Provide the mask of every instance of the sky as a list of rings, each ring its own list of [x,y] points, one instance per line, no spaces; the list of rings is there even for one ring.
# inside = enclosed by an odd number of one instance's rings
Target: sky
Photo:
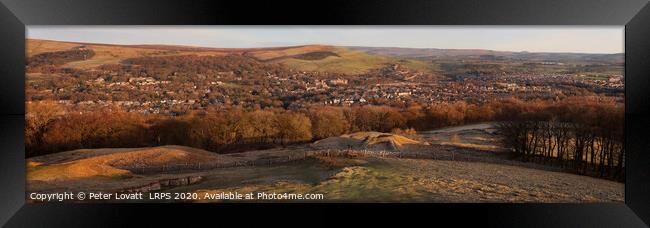
[[[394,47],[460,49],[485,49],[501,51],[558,52],[599,53],[624,53],[624,26],[618,26],[415,26],[27,26],[27,38],[94,43],[127,44],[151,44],[184,45],[208,47],[238,48],[291,46],[313,44],[344,46]]]

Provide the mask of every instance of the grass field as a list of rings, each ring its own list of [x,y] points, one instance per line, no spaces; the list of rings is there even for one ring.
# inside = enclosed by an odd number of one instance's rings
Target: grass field
[[[570,174],[538,170],[512,166],[471,162],[427,160],[421,159],[371,159],[365,164],[335,169],[334,174],[319,181],[284,175],[285,169],[297,171],[303,175],[310,174],[314,176],[325,174],[326,170],[303,167],[300,171],[293,167],[270,169],[264,168],[259,171],[265,173],[264,178],[251,178],[246,174],[239,174],[241,179],[251,180],[246,183],[233,186],[226,184],[221,188],[215,188],[215,182],[211,183],[213,188],[203,188],[207,185],[190,186],[180,189],[174,189],[168,191],[194,191],[201,195],[233,192],[246,193],[271,192],[279,193],[324,194],[325,201],[364,202],[622,202],[624,185],[620,183]],[[199,200],[199,202],[209,202],[213,200]]]
[[[75,47],[80,46],[76,43],[66,42],[53,41],[43,40],[28,39],[26,42],[26,51],[27,57],[47,52],[51,52],[65,50]]]
[[[311,71],[330,72],[352,74],[361,74],[369,72],[371,70],[383,67],[387,64],[399,62],[401,59],[386,56],[374,55],[369,54],[362,51],[358,51],[344,48],[335,48],[331,51],[340,56],[330,56],[326,58],[318,60],[307,60],[290,58],[280,60],[280,62],[291,68],[303,71]],[[433,65],[417,60],[405,60],[401,62],[409,69],[424,72],[429,72],[433,70]]]
[[[73,180],[82,178],[101,177],[113,177],[132,176],[132,172],[118,167],[148,166],[146,167],[197,162],[221,161],[225,162],[233,160],[207,151],[187,147],[175,146],[164,146],[166,147],[122,149],[77,150],[42,156],[28,161],[27,179],[37,181],[46,181]]]

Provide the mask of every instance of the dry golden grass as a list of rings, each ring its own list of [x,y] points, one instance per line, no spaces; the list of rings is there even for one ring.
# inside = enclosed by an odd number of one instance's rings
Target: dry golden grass
[[[65,50],[75,47],[79,46],[78,43],[54,41],[44,40],[28,39],[26,42],[26,53],[28,57],[38,54],[47,52],[51,52]]]
[[[403,136],[390,134],[383,134],[385,135],[380,135],[376,137],[369,137],[366,141],[367,144],[371,145],[385,143],[389,143],[393,144],[397,146],[402,146],[408,144],[427,144],[424,142],[422,142],[407,138]]]
[[[165,46],[141,46],[135,45],[131,46],[127,45],[90,44],[69,42],[28,39],[27,42],[27,57],[42,53],[67,50],[75,47],[83,45],[95,52],[95,55],[91,58],[86,60],[67,63],[63,67],[86,69],[97,67],[104,64],[117,64],[126,59],[131,58],[149,56],[164,56],[183,55],[218,56],[222,56],[228,53],[227,51],[204,49],[188,47],[183,48],[179,47],[175,49]]]
[[[358,132],[350,134],[340,136],[342,137],[355,139],[360,140],[364,140],[365,145],[373,145],[377,144],[388,143],[393,144],[397,146],[401,146],[409,144],[423,145],[427,145],[429,143],[414,140],[400,135],[386,133],[374,132]]]
[[[265,48],[211,48],[184,46],[162,45],[118,45],[82,43],[27,39],[27,57],[41,53],[66,50],[83,45],[96,53],[91,59],[66,63],[63,67],[82,69],[88,69],[100,66],[104,64],[117,64],[126,59],[135,57],[152,56],[195,55],[204,56],[222,56],[228,54],[249,54],[260,60],[273,60],[294,69],[304,71],[314,71],[353,74],[362,74],[394,62],[399,59],[386,56],[367,54],[369,53],[339,47],[322,45],[310,45],[291,47]],[[316,60],[310,60],[291,58],[281,58],[314,52],[324,52],[322,51],[332,52],[339,56],[329,56],[325,58]],[[430,64],[415,60],[404,60],[404,66],[412,70],[427,72],[432,70]]]
[[[310,193],[323,194],[326,201],[358,201],[391,202],[403,200],[413,200],[413,194],[411,192],[405,193],[399,191],[405,183],[403,181],[398,174],[390,173],[373,167],[357,166],[344,167],[338,172],[332,176],[316,184],[309,184],[296,181],[288,180],[279,181],[274,183],[256,184],[237,187],[213,189],[201,189],[196,191],[201,199],[206,193],[213,194],[236,192],[244,194],[253,192],[282,193],[297,193],[306,194]],[[207,202],[224,201],[222,200],[210,200],[202,199],[197,202]]]
[[[324,201],[369,202],[556,202],[623,202],[624,184],[616,182],[557,172],[552,172],[513,166],[470,162],[442,161],[423,159],[380,159],[361,165],[352,165],[338,169],[336,173],[315,183],[307,183],[303,181],[286,178],[264,183],[242,183],[235,186],[199,188],[191,191],[199,193],[199,199],[206,193],[216,194],[220,193],[237,192],[242,194],[259,192],[276,193],[324,193]],[[202,202],[211,202],[214,200],[198,200]]]
[[[403,146],[410,145],[430,145],[426,142],[418,141],[399,135],[387,133],[375,132],[355,132],[357,133],[348,134],[337,137],[332,137],[317,141],[311,145],[317,148],[328,149],[358,149],[381,150],[400,150]]]
[[[124,177],[132,175],[129,171],[115,168],[106,164],[93,161],[81,161],[79,162],[74,162],[61,164],[49,165],[35,167],[32,169],[28,169],[27,174],[27,181],[58,181],[101,176],[102,177]]]
[[[262,49],[258,48],[244,49],[206,48],[186,46],[146,45],[124,45],[92,44],[44,40],[27,39],[27,57],[42,53],[67,50],[79,46],[83,45],[95,52],[94,56],[87,60],[71,62],[64,65],[64,67],[87,69],[99,66],[105,64],[117,64],[125,59],[137,57],[150,56],[195,55],[204,56],[222,56],[231,53],[241,53],[248,52],[260,60],[264,60],[307,53],[315,51],[324,51],[333,49],[334,47],[318,45],[312,45],[283,48],[270,48]]]
[[[38,157],[27,162],[28,169],[27,178],[30,181],[42,181],[65,180],[94,177],[98,176],[109,177],[116,177],[131,176],[131,173],[127,170],[116,168],[117,167],[153,167],[166,165],[185,164],[189,164],[203,162],[229,161],[234,159],[198,149],[178,146],[166,146],[162,147],[148,148],[127,150],[121,149],[116,149],[112,152],[111,149],[101,149],[97,151],[89,150],[84,150],[87,154],[81,154],[77,151],[65,152],[48,156]]]

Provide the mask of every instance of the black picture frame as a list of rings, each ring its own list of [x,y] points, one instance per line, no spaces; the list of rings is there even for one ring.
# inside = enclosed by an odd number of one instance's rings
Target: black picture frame
[[[421,0],[401,1],[397,0],[367,1],[340,0],[312,2],[280,1],[183,1],[161,0],[156,1],[44,0],[0,0],[0,109],[0,224],[9,227],[78,227],[101,226],[116,227],[130,225],[132,221],[144,219],[156,223],[179,219],[182,224],[191,221],[243,215],[245,223],[284,220],[289,212],[292,217],[308,216],[324,223],[337,221],[341,218],[384,221],[389,218],[408,217],[410,222],[418,221],[454,224],[478,223],[496,227],[647,227],[650,221],[650,138],[646,133],[650,126],[650,24],[650,7],[647,0],[580,0],[562,1],[504,0],[496,1],[462,0],[427,1]],[[625,101],[626,167],[625,204],[606,203],[584,204],[365,204],[270,204],[172,204],[25,204],[24,103],[25,25],[576,25],[580,26],[625,25]],[[360,211],[371,212],[367,215],[358,215]]]

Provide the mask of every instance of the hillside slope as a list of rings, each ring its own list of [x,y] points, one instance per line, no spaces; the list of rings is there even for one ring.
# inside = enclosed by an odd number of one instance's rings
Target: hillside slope
[[[119,64],[126,59],[140,57],[155,57],[185,55],[214,56],[221,56],[231,54],[249,56],[262,62],[279,63],[298,71],[314,71],[347,74],[360,74],[384,67],[388,64],[399,62],[409,69],[428,73],[432,67],[424,62],[417,60],[397,58],[384,55],[377,55],[340,47],[324,45],[310,45],[286,47],[258,48],[217,48],[171,45],[125,45],[67,42],[46,40],[28,39],[26,52],[28,57],[48,52],[65,51],[80,47],[94,51],[92,58],[66,63],[62,67],[82,69],[90,69],[106,64]]]

